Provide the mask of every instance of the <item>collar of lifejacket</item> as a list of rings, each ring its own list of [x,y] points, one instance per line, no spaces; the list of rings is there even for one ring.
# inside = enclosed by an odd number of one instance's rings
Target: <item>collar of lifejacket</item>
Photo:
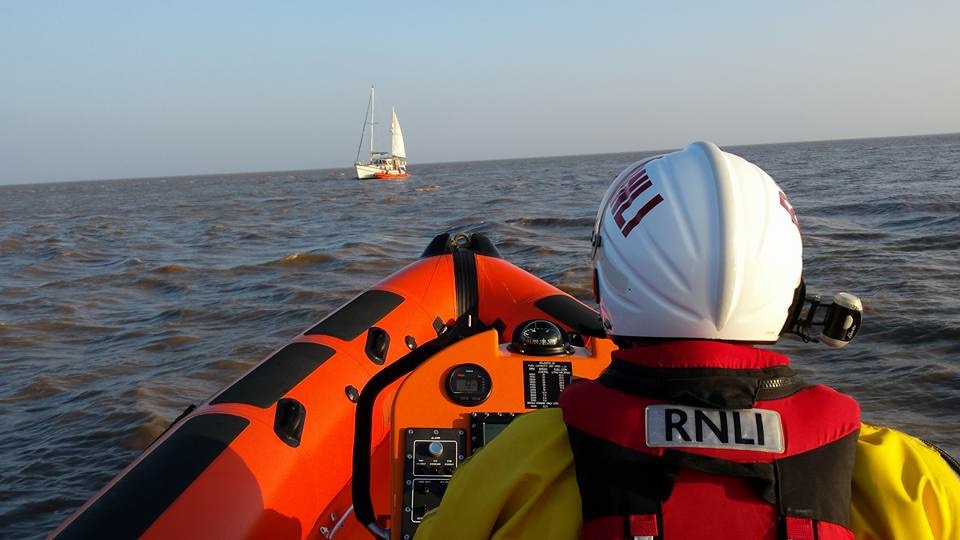
[[[635,346],[614,351],[611,363],[597,379],[601,384],[628,393],[676,403],[730,409],[750,408],[758,401],[786,397],[807,386],[789,366],[789,360],[784,356],[765,349],[758,349],[751,346],[712,341],[675,340]]]
[[[756,369],[789,364],[789,359],[785,356],[766,349],[761,349],[748,345],[708,340],[670,340],[647,343],[637,343],[630,347],[613,351],[613,358],[641,366],[663,368],[714,368],[737,369]]]

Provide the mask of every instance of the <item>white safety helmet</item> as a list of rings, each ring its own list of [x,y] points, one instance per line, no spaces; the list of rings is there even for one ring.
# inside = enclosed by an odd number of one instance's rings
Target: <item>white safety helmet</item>
[[[592,239],[595,288],[603,322],[609,334],[624,337],[691,338],[775,343],[781,333],[801,282],[802,244],[795,213],[781,189],[765,171],[741,157],[722,151],[710,142],[695,142],[682,150],[638,162],[625,169],[614,181],[601,202]]]

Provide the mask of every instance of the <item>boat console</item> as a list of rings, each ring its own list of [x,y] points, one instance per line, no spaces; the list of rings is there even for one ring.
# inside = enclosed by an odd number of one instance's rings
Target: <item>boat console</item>
[[[500,344],[497,329],[483,330],[458,340],[426,358],[397,383],[384,384],[383,389],[395,388],[389,399],[390,440],[381,443],[389,446],[390,496],[380,496],[375,509],[363,500],[372,501],[369,479],[361,471],[365,467],[369,470],[381,451],[368,452],[359,417],[364,401],[375,402],[375,384],[365,388],[359,404],[354,454],[354,503],[357,519],[378,537],[410,540],[426,512],[438,506],[452,475],[464,460],[490,442],[518,415],[537,409],[558,406],[559,393],[575,378],[595,378],[609,361],[612,344],[607,340],[592,340],[593,349],[570,344],[584,342],[578,335],[565,332],[549,320],[534,320],[517,326],[510,344]]]

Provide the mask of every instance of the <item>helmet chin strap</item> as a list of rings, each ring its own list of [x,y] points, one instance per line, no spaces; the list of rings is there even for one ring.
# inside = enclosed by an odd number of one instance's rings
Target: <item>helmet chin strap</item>
[[[823,302],[819,295],[807,294],[803,277],[794,293],[794,301],[780,335],[793,334],[798,336],[805,342],[812,341],[811,330],[820,326],[819,337],[820,342],[830,347],[839,348],[843,347],[853,339],[860,329],[863,309],[861,300],[853,294],[841,292],[835,294],[831,302]]]

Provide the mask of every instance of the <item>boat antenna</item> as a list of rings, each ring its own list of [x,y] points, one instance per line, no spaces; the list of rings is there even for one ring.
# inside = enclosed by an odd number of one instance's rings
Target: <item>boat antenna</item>
[[[365,133],[369,115],[371,103],[373,99],[373,86],[371,86],[371,93],[365,113],[361,131],[361,136],[356,157],[355,162],[359,162],[359,158],[361,150],[362,150],[364,134]]]

